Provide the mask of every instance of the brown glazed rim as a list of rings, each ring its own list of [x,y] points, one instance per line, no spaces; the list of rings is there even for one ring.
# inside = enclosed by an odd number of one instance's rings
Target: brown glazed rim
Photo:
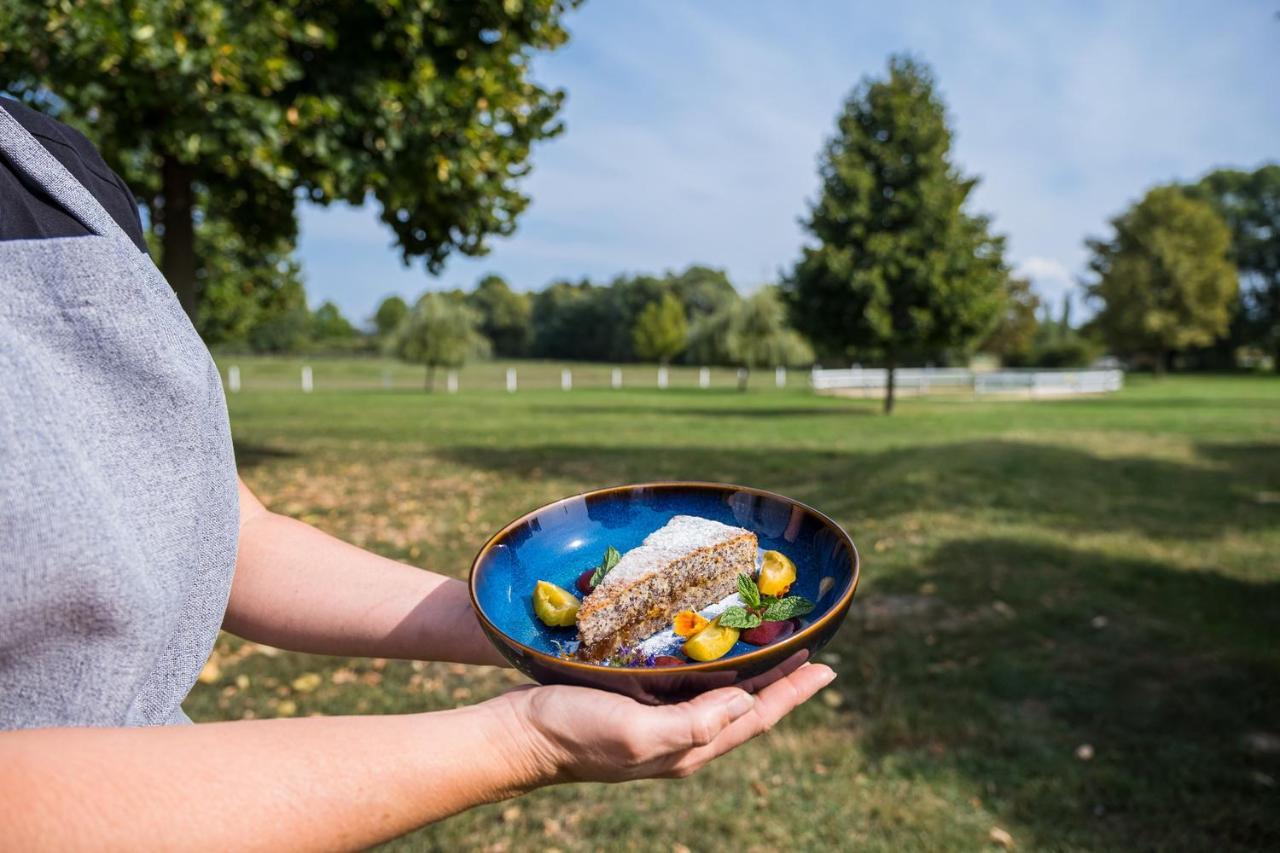
[[[780,651],[802,646],[805,639],[816,633],[845,610],[853,598],[860,579],[860,556],[852,539],[842,527],[825,514],[805,504],[774,492],[756,488],[723,483],[699,481],[659,481],[613,486],[584,492],[562,498],[525,513],[507,524],[485,542],[472,562],[468,580],[470,598],[475,614],[485,627],[503,638],[505,643],[553,666],[583,669],[595,674],[612,673],[618,676],[669,676],[674,673],[697,671],[717,671],[753,661],[777,656]],[[547,654],[517,641],[493,623],[483,611],[476,594],[476,571],[479,564],[500,539],[536,515],[565,503],[625,491],[644,489],[668,490],[688,488],[723,492],[743,492],[782,501],[809,512],[843,540],[852,556],[852,581],[845,593],[822,617],[780,642],[746,653],[713,661],[662,667],[614,667],[570,660]]]

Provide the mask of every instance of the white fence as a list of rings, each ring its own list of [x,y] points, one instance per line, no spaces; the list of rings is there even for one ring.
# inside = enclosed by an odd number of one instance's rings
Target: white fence
[[[903,368],[896,371],[895,387],[926,394],[932,388],[967,388],[978,394],[1007,393],[1025,393],[1031,396],[1052,396],[1109,393],[1123,388],[1123,371],[1115,369],[1081,370],[1005,370],[990,372],[977,372],[964,368]],[[849,369],[814,369],[811,373],[811,383],[816,390],[881,390],[887,386],[887,369],[854,367]]]

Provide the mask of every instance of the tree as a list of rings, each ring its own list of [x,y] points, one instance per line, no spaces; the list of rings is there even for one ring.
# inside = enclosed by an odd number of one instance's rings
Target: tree
[[[359,332],[342,314],[337,305],[330,301],[325,301],[311,315],[310,336],[313,343],[323,346],[329,346],[347,344],[359,338]]]
[[[712,316],[699,321],[691,337],[691,345],[697,347],[704,362],[723,363],[740,367],[739,390],[746,391],[751,369],[782,366],[801,366],[813,363],[813,351],[806,340],[788,325],[786,308],[776,287],[763,287],[750,298],[729,304]]]
[[[1038,325],[1037,313],[1041,303],[1039,297],[1033,292],[1029,279],[1010,276],[1006,278],[1004,308],[994,329],[981,345],[980,349],[999,358],[1002,364],[1011,365],[1026,364],[1030,356]]]
[[[267,298],[263,301],[259,318],[249,330],[248,339],[250,346],[255,352],[276,353],[296,352],[306,343],[310,319],[301,282],[295,279],[269,292]]]
[[[1111,221],[1115,235],[1109,240],[1091,239],[1085,242],[1092,254],[1088,269],[1097,277],[1086,287],[1090,297],[1102,304],[1094,322],[1114,354],[1147,360],[1158,374],[1164,371],[1172,353],[1192,346],[1205,346],[1227,331],[1231,305],[1237,293],[1237,275],[1228,257],[1231,247],[1231,232],[1208,203],[1191,199],[1177,186],[1153,188],[1141,201]]]
[[[257,326],[279,323],[281,312],[301,310],[305,315],[305,299],[300,266],[293,255],[291,242],[282,239],[272,246],[252,247],[222,219],[201,222],[196,231],[198,251],[206,260],[199,272],[199,288],[203,295],[195,321],[195,327],[207,345],[246,345]],[[152,239],[152,249],[158,251],[158,241]]]
[[[1239,274],[1239,302],[1235,312],[1231,337],[1236,345],[1255,345],[1272,354],[1275,370],[1280,372],[1280,165],[1270,164],[1251,172],[1228,169],[1214,171],[1183,191],[1192,197],[1210,203],[1232,232],[1230,256]]]
[[[393,295],[384,299],[379,305],[373,317],[373,322],[377,338],[384,341],[388,341],[400,326],[409,312],[409,307],[403,298],[398,295]]]
[[[618,348],[615,338],[626,333],[626,327],[620,325],[610,288],[598,286],[584,280],[576,284],[564,281],[555,282],[533,297],[531,318],[534,332],[533,352],[537,357],[593,361],[611,361]]]
[[[700,318],[707,317],[739,299],[737,292],[723,270],[697,265],[693,265],[677,275],[669,275],[668,280],[673,291],[685,307],[689,321],[694,322]]]
[[[648,361],[656,361],[664,365],[681,352],[685,346],[688,329],[684,306],[674,294],[667,292],[659,299],[648,304],[639,314],[632,331],[634,352],[638,358]]]
[[[450,253],[484,254],[488,235],[508,235],[528,201],[516,184],[527,173],[531,144],[555,134],[562,92],[545,90],[529,78],[533,55],[564,43],[563,0],[473,0],[469,2],[311,2],[240,3],[229,0],[133,0],[129,3],[89,0],[71,5],[55,0],[0,0],[0,77],[8,92],[84,130],[138,194],[162,246],[161,267],[191,317],[198,316],[200,259],[195,229],[199,221],[222,219],[252,247],[273,247],[296,236],[296,201],[361,203],[374,196],[406,262],[419,256],[436,272]]]
[[[818,245],[804,248],[802,257],[784,284],[797,327],[821,347],[848,352],[871,349],[883,355],[889,373],[884,410],[893,411],[896,368],[910,353],[967,347],[989,332],[1001,311],[1006,274],[1002,239],[989,234],[987,218],[967,214],[963,208],[977,180],[962,176],[950,161],[951,133],[930,69],[910,58],[892,57],[887,80],[865,79],[848,98],[820,162],[821,191],[804,224]]]
[[[480,318],[480,330],[491,341],[494,353],[501,357],[521,357],[527,354],[532,334],[531,319],[531,300],[527,294],[514,292],[500,276],[489,274],[480,279],[475,290],[466,297],[466,302],[476,310]]]
[[[435,372],[438,367],[461,367],[469,356],[486,354],[489,342],[478,332],[479,319],[474,310],[460,301],[442,293],[429,292],[423,295],[392,338],[389,350],[402,361],[426,366],[426,391],[433,391],[435,386]]]

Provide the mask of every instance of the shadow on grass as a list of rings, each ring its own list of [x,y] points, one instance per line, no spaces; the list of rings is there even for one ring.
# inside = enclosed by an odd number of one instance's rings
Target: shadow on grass
[[[866,406],[862,407],[798,406],[724,407],[720,408],[700,407],[631,406],[624,402],[615,407],[605,406],[536,406],[531,409],[537,413],[562,415],[566,413],[597,415],[651,415],[667,417],[700,417],[711,418],[734,417],[768,419],[796,417],[827,416],[849,417],[879,414],[879,406]]]
[[[850,703],[848,718],[875,762],[912,776],[966,775],[985,805],[1036,833],[1032,846],[1096,849],[1275,849],[1280,842],[1276,781],[1280,779],[1280,753],[1257,747],[1258,732],[1277,734],[1280,680],[1276,625],[1280,623],[1280,584],[1249,584],[1206,571],[1181,571],[1150,562],[1108,558],[1095,553],[1001,539],[979,539],[946,544],[917,569],[888,578],[855,607],[855,616],[833,643]]]
[[[301,454],[292,450],[260,444],[238,441],[234,441],[234,448],[237,470],[244,471],[272,461],[296,458]]]
[[[1082,532],[1125,531],[1177,539],[1218,537],[1228,530],[1255,530],[1280,524],[1280,508],[1259,503],[1257,494],[1277,486],[1280,444],[1203,445],[1198,449],[1206,464],[1188,464],[1144,457],[1098,457],[1077,449],[1029,442],[982,440],[865,452],[788,449],[558,445],[525,448],[457,447],[439,449],[438,454],[461,464],[523,478],[545,476],[576,480],[583,488],[660,479],[695,479],[742,483],[773,489],[815,506],[848,524],[918,512],[982,512],[993,518]]]

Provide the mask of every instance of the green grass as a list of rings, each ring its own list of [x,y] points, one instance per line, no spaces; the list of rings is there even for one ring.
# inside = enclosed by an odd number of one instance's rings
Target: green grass
[[[461,576],[482,539],[508,519],[555,497],[611,483],[666,478],[725,480],[777,490],[827,511],[852,533],[864,555],[864,580],[853,613],[825,656],[842,675],[834,686],[767,735],[687,781],[550,789],[510,804],[481,808],[399,840],[394,849],[592,850],[975,849],[989,846],[993,826],[1010,832],[1019,849],[1086,850],[1276,848],[1280,841],[1280,759],[1257,734],[1280,732],[1280,381],[1270,378],[1178,378],[1132,381],[1125,392],[1108,398],[1033,402],[905,399],[894,418],[879,417],[877,401],[820,398],[798,388],[741,394],[728,390],[554,390],[555,367],[545,390],[427,395],[406,390],[326,391],[318,365],[316,394],[253,392],[252,371],[294,368],[244,362],[245,391],[229,399],[242,472],[270,505],[386,555]],[[479,701],[514,682],[510,672],[432,664],[334,659],[279,653],[225,638],[186,708],[199,720],[300,713],[410,712]],[[381,365],[334,363],[334,375],[369,378]],[[319,673],[319,688],[300,681],[304,673]]]

